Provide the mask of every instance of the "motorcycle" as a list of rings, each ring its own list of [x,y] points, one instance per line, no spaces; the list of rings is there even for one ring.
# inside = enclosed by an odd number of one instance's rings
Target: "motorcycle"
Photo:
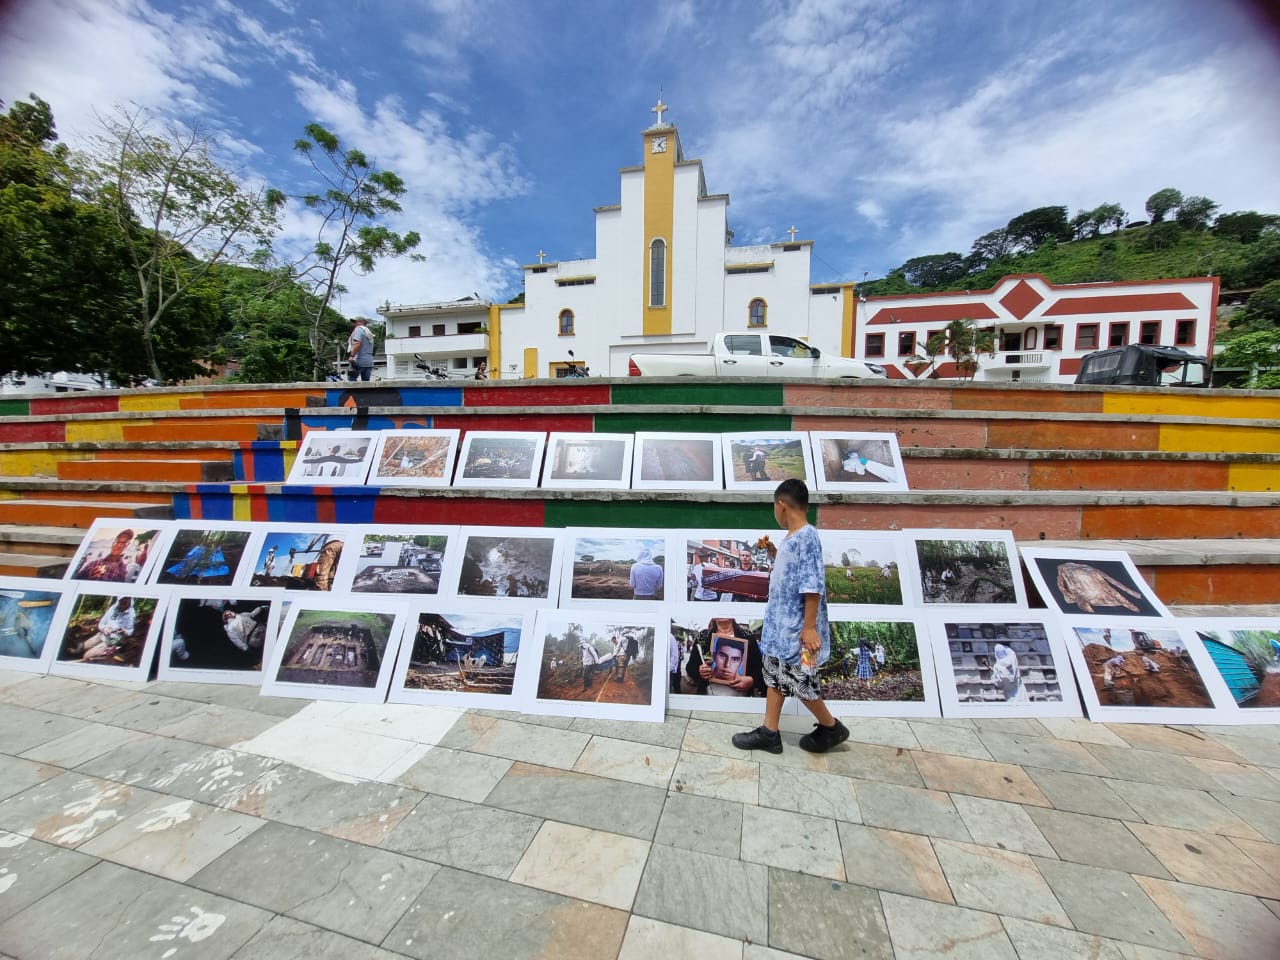
[[[574,359],[574,351],[568,350],[569,361],[566,365],[565,373],[563,378],[587,378],[590,376],[589,369],[585,363],[577,363]]]
[[[450,379],[446,370],[442,367],[431,365],[418,354],[414,353],[415,367],[423,372],[425,378],[431,380],[446,380]]]

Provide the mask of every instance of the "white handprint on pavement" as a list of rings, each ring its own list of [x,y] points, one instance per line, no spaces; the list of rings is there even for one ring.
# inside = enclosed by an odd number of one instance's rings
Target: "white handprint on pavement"
[[[168,942],[176,940],[186,940],[193,943],[199,942],[211,936],[225,921],[225,915],[205,911],[194,905],[189,906],[191,916],[181,915],[173,916],[169,923],[159,925],[159,933],[150,937],[151,942]],[[166,960],[178,952],[177,947],[170,947],[162,956],[162,960]]]
[[[138,826],[139,832],[157,832],[169,829],[191,819],[190,809],[195,801],[182,800],[148,811],[152,815]]]

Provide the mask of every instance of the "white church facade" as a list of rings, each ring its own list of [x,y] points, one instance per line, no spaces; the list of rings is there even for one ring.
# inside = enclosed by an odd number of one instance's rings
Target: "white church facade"
[[[728,219],[729,195],[708,193],[702,161],[684,157],[677,128],[662,117],[667,108],[660,101],[654,110],[659,120],[642,133],[643,163],[620,171],[620,202],[595,208],[595,257],[563,262],[542,254],[524,266],[524,303],[499,305],[479,298],[379,308],[387,323],[385,346],[388,377],[414,377],[414,353],[458,376],[470,376],[483,358],[493,379],[563,376],[571,360],[588,365],[593,376],[627,376],[630,353],[707,352],[715,333],[759,329],[802,338],[825,351],[882,364],[893,378],[956,375],[946,362],[926,369],[906,361],[922,351],[930,334],[952,320],[967,318],[994,332],[997,351],[982,357],[974,379],[1071,382],[1085,352],[1117,343],[1156,342],[1208,354],[1218,293],[1216,277],[1117,284],[1054,285],[1039,276],[1005,277],[993,290],[862,298],[853,282],[811,283],[812,240],[797,239],[794,227],[774,243],[735,247]]]

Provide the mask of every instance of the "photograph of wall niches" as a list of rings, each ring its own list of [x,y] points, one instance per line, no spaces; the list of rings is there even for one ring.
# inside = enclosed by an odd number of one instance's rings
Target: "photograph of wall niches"
[[[966,623],[949,622],[945,626],[954,674],[957,697],[960,702],[1003,702],[1020,696],[1032,702],[1062,700],[1062,695],[1057,668],[1052,657],[1048,635],[1044,625],[1036,622]],[[1001,677],[1001,660],[1009,659],[1006,651],[1013,654],[1014,673],[1007,677]]]

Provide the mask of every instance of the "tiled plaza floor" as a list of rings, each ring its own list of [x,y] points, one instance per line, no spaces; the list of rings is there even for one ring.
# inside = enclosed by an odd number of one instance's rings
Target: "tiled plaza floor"
[[[787,958],[1098,960],[1280,959],[1280,728],[1106,725],[1080,720],[855,720],[850,742],[828,756],[808,756],[795,743],[808,724],[786,719],[781,756],[737,751],[728,738],[757,718],[675,713],[662,725],[530,717],[421,707],[363,706],[262,698],[254,689],[181,684],[115,685],[0,673],[0,955],[27,960],[126,960],[453,958],[780,960]]]

